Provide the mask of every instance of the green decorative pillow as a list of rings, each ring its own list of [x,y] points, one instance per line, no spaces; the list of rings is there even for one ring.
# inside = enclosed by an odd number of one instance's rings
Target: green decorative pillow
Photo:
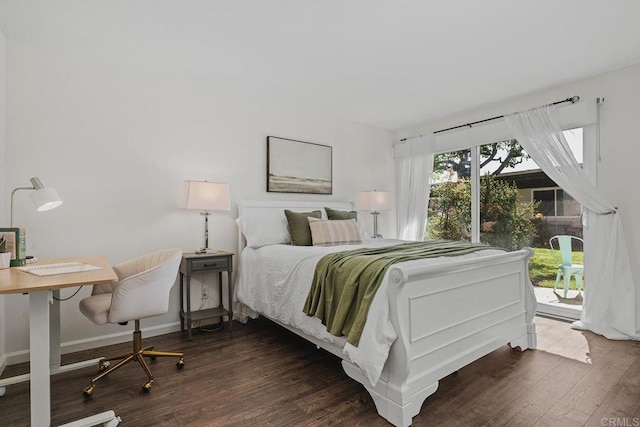
[[[325,206],[325,210],[327,214],[327,218],[330,220],[346,220],[353,219],[357,221],[357,211],[344,211],[336,210],[326,207]]]
[[[309,224],[308,217],[320,219],[322,216],[321,211],[317,210],[312,212],[295,212],[288,210],[284,210],[287,219],[292,242],[293,245],[302,246],[311,246],[312,244],[311,232]]]

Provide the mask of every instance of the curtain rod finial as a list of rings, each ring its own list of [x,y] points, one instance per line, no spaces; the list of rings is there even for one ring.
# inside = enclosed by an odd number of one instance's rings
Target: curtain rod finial
[[[581,99],[580,98],[579,96],[574,96],[570,98],[570,101],[573,103],[577,102]]]

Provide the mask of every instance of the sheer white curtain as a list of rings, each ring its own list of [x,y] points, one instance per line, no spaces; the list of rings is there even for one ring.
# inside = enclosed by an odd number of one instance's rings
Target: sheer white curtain
[[[430,178],[432,173],[434,156],[433,149],[434,135],[428,135],[407,139],[405,143],[394,147],[394,158],[397,163],[399,174],[397,181],[397,230],[398,238],[404,240],[423,240],[427,217],[427,208],[430,190]]]
[[[573,324],[573,328],[590,330],[611,339],[640,339],[640,333],[636,324],[635,285],[631,272],[629,256],[619,215],[615,207],[598,192],[575,159],[555,118],[555,109],[552,105],[541,108],[505,116],[505,120],[512,130],[515,137],[524,149],[550,178],[584,206],[588,215],[588,225],[591,237],[586,243],[589,256],[585,263],[585,274],[586,282],[581,320]]]

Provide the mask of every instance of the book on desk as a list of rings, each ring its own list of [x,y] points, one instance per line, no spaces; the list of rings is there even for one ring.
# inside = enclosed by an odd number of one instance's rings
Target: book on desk
[[[24,266],[26,263],[26,244],[25,229],[20,227],[0,227],[0,234],[7,242],[6,250],[12,254],[10,264],[11,267],[18,266]]]

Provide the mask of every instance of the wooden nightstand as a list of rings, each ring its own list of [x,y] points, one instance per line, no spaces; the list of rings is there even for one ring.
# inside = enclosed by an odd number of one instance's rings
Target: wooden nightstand
[[[233,314],[232,309],[233,287],[231,275],[232,271],[232,261],[233,253],[223,251],[219,251],[214,253],[201,254],[189,253],[183,253],[179,271],[180,275],[180,309],[181,331],[187,330],[187,337],[191,341],[191,326],[193,321],[218,317],[224,322],[223,316],[228,316],[229,331],[232,331],[232,320]],[[192,272],[218,272],[218,281],[219,287],[220,303],[218,307],[210,309],[191,311],[191,303],[190,280]],[[227,272],[228,288],[228,310],[223,307],[222,278],[222,272]],[[185,286],[186,284],[186,311],[184,309]]]

